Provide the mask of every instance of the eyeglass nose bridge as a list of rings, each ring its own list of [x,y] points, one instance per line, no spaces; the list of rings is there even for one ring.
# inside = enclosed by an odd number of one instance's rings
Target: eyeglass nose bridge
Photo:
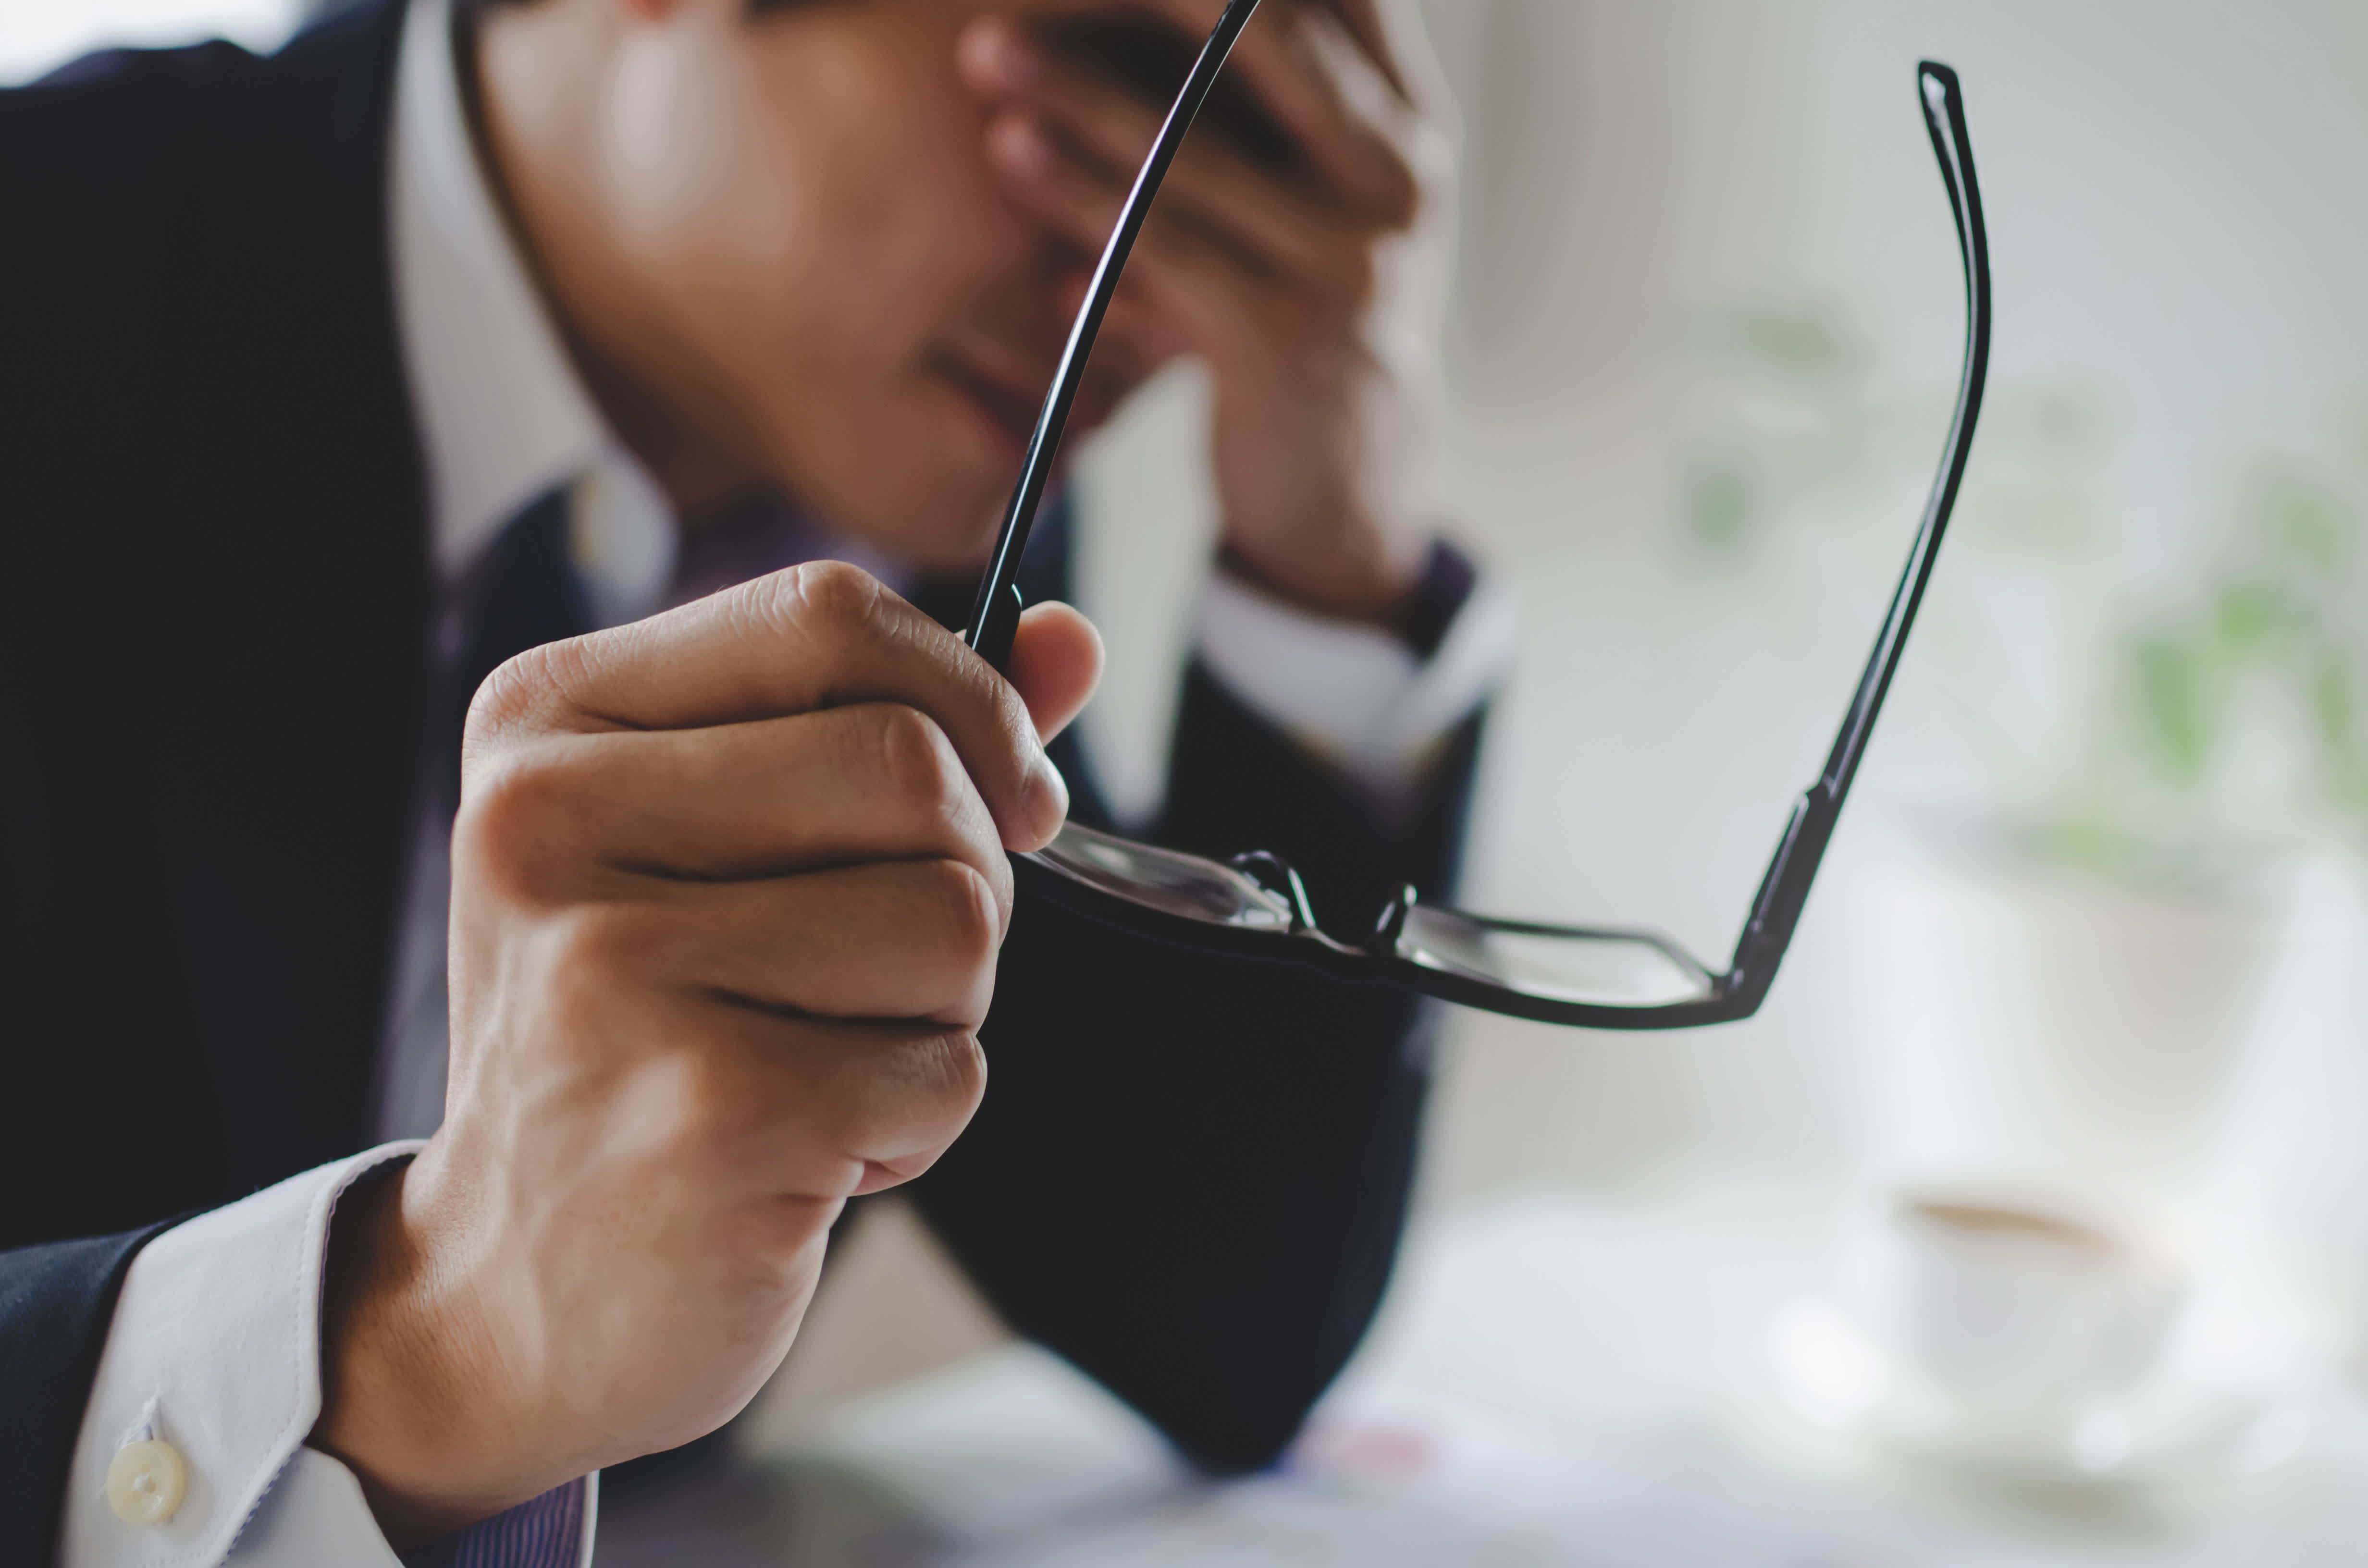
[[[1318,928],[1303,881],[1295,869],[1285,860],[1271,852],[1260,850],[1235,855],[1226,864],[1283,900],[1290,905],[1292,936]]]

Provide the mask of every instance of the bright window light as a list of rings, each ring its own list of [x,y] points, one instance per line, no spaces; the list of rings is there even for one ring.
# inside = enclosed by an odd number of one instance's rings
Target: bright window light
[[[120,44],[153,46],[181,44],[210,38],[225,38],[259,51],[275,48],[291,32],[306,8],[302,0],[0,0],[0,85],[27,82],[93,49]]]

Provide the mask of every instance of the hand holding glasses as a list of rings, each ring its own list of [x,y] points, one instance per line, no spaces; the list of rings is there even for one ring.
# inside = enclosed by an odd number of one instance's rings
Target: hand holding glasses
[[[1422,903],[1411,887],[1384,910],[1374,932],[1348,941],[1319,927],[1297,874],[1276,856],[1258,851],[1221,863],[1070,824],[1044,849],[1013,857],[1019,887],[1095,920],[1204,950],[1314,967],[1350,980],[1398,985],[1458,1003],[1542,1021],[1617,1029],[1675,1028],[1744,1019],[1761,1006],[1784,954],[1904,649],[1960,487],[1984,391],[1990,340],[1991,296],[1986,228],[1956,74],[1947,66],[1926,61],[1917,67],[1920,104],[1952,206],[1967,290],[1966,345],[1957,399],[1937,477],[1900,580],[1821,775],[1797,801],[1725,969],[1715,971],[1666,937],[1642,929],[1567,926],[1494,919]],[[1013,582],[1099,325],[1157,189],[1258,0],[1228,0],[1143,164],[1091,280],[1041,413],[973,614],[967,641],[997,669],[1006,669],[1021,606]]]

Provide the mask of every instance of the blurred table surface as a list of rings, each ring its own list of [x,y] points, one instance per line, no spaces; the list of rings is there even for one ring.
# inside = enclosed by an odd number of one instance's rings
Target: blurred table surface
[[[1285,1466],[1247,1482],[1205,1485],[1180,1472],[1145,1426],[1080,1377],[1042,1351],[1009,1347],[824,1413],[768,1449],[604,1507],[597,1563],[985,1568],[1124,1568],[1133,1564],[1587,1564],[1593,1568],[1901,1568],[1925,1564],[2304,1565],[2368,1562],[2368,1399],[2352,1390],[2314,1399],[2308,1443],[2270,1472],[2178,1492],[2004,1488],[1873,1452],[1796,1415],[1773,1367],[1772,1326],[1816,1287],[1827,1226],[1816,1202],[1728,1188],[1721,1191],[1523,1199],[1434,1224],[1415,1237],[1377,1332]]]

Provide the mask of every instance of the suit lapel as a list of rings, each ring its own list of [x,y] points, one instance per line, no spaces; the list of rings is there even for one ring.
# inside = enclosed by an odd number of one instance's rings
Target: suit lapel
[[[416,767],[429,600],[421,461],[402,367],[387,246],[385,174],[400,6],[365,6],[312,31],[261,68],[250,92],[222,96],[219,180],[194,207],[185,241],[191,261],[167,353],[172,528],[165,537],[160,621],[176,665],[156,737],[158,821],[199,1040],[220,1099],[232,1190],[244,1190],[328,1159],[363,1142]]]

